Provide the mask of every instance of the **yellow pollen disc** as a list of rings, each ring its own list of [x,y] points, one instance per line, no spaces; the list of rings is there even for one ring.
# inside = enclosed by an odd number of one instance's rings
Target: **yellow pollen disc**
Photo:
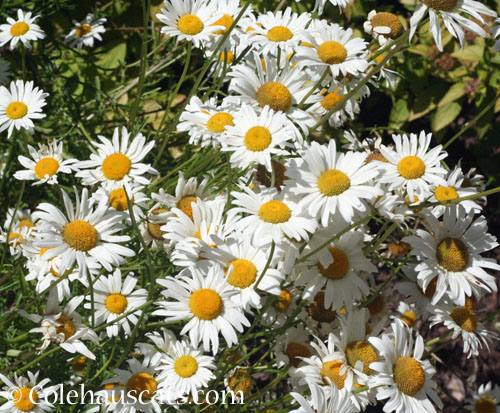
[[[456,6],[458,2],[458,0],[423,0],[424,4],[428,7],[437,10],[441,11],[448,12],[452,11]]]
[[[436,251],[436,257],[439,265],[448,271],[453,272],[459,272],[464,270],[467,266],[469,262],[469,252],[467,247],[461,239],[453,238],[444,238],[438,245]]]
[[[497,411],[497,405],[495,401],[494,401],[490,398],[482,398],[478,400],[477,401],[474,406],[474,412],[477,413],[496,413]]]
[[[123,294],[119,293],[115,293],[108,295],[108,296],[105,301],[105,305],[108,311],[115,314],[121,314],[126,310],[128,303],[127,299]]]
[[[227,62],[227,64],[231,64],[234,60],[234,53],[231,51],[224,51],[220,53],[219,57],[221,62]]]
[[[398,358],[395,362],[393,368],[394,381],[398,389],[402,392],[410,396],[414,396],[423,388],[425,381],[425,373],[419,361],[411,357],[404,356]]]
[[[19,222],[20,228],[26,228],[28,229],[34,227],[35,224],[32,221],[28,219],[21,219]]]
[[[210,117],[206,125],[208,130],[215,133],[220,133],[224,132],[227,126],[234,126],[233,117],[231,114],[224,112],[220,112]]]
[[[90,33],[92,29],[91,26],[87,25],[81,25],[81,26],[76,28],[76,36],[78,37],[82,37]]]
[[[36,391],[31,388],[27,387],[19,387],[13,394],[13,401],[15,406],[18,410],[25,411],[30,411],[34,409],[38,400],[38,395]]]
[[[271,200],[261,205],[258,212],[259,217],[264,221],[269,223],[276,224],[287,222],[291,216],[291,212],[288,206],[284,203],[280,201],[276,200]]]
[[[341,43],[334,41],[326,41],[319,46],[317,50],[318,56],[323,62],[331,65],[335,64],[339,64],[345,61],[347,57],[347,51],[345,47]]]
[[[452,187],[445,187],[440,185],[434,191],[436,199],[441,202],[450,200],[458,198],[458,194],[454,188]]]
[[[14,119],[14,120],[22,118],[26,115],[28,111],[28,107],[25,103],[18,101],[14,101],[16,102],[12,102],[7,106],[6,110],[6,114],[10,119]]]
[[[407,243],[402,241],[398,243],[392,242],[388,244],[388,248],[391,254],[397,257],[402,257],[406,256],[409,251],[411,250],[411,246]]]
[[[339,170],[335,169],[329,169],[321,174],[321,175],[318,179],[318,188],[323,195],[328,196],[337,196],[341,194],[347,190],[350,186],[350,180],[348,176],[343,172]]]
[[[105,158],[102,164],[102,170],[103,174],[107,179],[114,180],[120,180],[126,176],[129,172],[131,168],[131,161],[126,155],[119,153],[115,153],[110,155]]]
[[[147,224],[147,228],[150,235],[154,238],[158,240],[164,240],[163,235],[165,232],[161,230],[161,226],[163,226],[163,224],[159,224],[151,223],[148,219]],[[168,210],[161,208],[157,208],[151,212],[151,214],[156,215],[163,213],[168,212]]]
[[[385,307],[385,302],[384,297],[380,294],[379,293],[367,306],[367,307],[371,316],[377,315],[383,311]]]
[[[390,33],[382,35],[385,37],[392,39],[396,39],[401,35],[403,31],[403,27],[397,16],[392,13],[384,12],[380,12],[375,15],[371,20],[372,27],[376,27],[383,26],[388,27],[391,29]]]
[[[213,32],[215,33],[213,34],[225,34],[231,26],[233,24],[234,20],[232,16],[224,13],[223,17],[218,20],[214,23],[213,22],[212,26],[223,26],[226,28],[225,29]]]
[[[143,400],[150,399],[152,398],[157,389],[157,382],[153,376],[148,373],[142,372],[133,375],[129,378],[126,385],[126,389],[128,394],[137,398],[141,395]]]
[[[12,246],[17,247],[20,245],[21,245],[23,238],[22,234],[18,233],[10,233],[8,238],[9,242]]]
[[[341,91],[338,89],[334,91],[329,93],[325,96],[323,98],[320,102],[321,106],[326,110],[330,110],[334,107],[341,101],[344,96],[344,95],[337,92]]]
[[[192,202],[197,203],[197,197],[195,196],[184,196],[184,197],[180,199],[177,203],[177,208],[178,208],[188,216],[192,221],[193,219],[193,215],[192,208],[191,204]]]
[[[414,326],[417,320],[416,314],[414,312],[410,311],[406,311],[401,317],[401,320],[407,324],[410,328]]]
[[[368,366],[373,362],[378,361],[378,357],[375,348],[367,341],[358,340],[349,343],[345,349],[345,353],[347,362],[351,367],[355,367],[357,361],[363,361],[363,373],[369,375],[373,372]]]
[[[236,373],[231,376],[228,380],[228,387],[236,393],[240,391],[245,395],[249,394],[252,388],[252,379],[250,374],[244,370],[238,369]]]
[[[406,179],[415,179],[419,178],[424,175],[426,168],[425,164],[419,157],[415,156],[406,156],[399,162],[397,168],[400,175]]]
[[[325,269],[321,263],[317,264],[320,271],[323,276],[329,279],[334,280],[340,279],[344,277],[348,272],[350,267],[348,256],[343,250],[333,247],[328,248],[328,249],[333,258],[333,263],[326,268]]]
[[[313,320],[320,322],[331,322],[335,319],[336,315],[336,311],[330,309],[326,309],[324,305],[324,292],[318,292],[314,298],[313,302],[309,306],[305,307],[309,315]]]
[[[311,357],[311,353],[307,346],[303,344],[299,343],[289,343],[286,348],[285,353],[289,359],[289,363],[294,367],[298,366],[302,360],[297,357],[302,357],[306,358]]]
[[[190,309],[193,314],[197,317],[202,320],[212,320],[218,317],[222,313],[223,309],[223,303],[221,298],[219,294],[215,291],[211,289],[205,288],[197,290],[191,295],[190,300]]]
[[[39,179],[43,179],[47,175],[52,176],[58,171],[59,167],[59,162],[53,158],[49,157],[45,158],[39,160],[35,165],[34,170],[36,175]]]
[[[10,34],[13,36],[17,36],[15,37],[21,36],[27,33],[29,29],[29,25],[27,23],[23,22],[18,22],[14,24],[13,24],[10,29]]]
[[[290,92],[286,86],[278,82],[272,81],[263,84],[257,91],[257,101],[261,107],[270,106],[273,110],[286,112],[292,105],[292,96]]]
[[[327,378],[341,391],[344,387],[344,383],[347,375],[347,371],[342,375],[339,374],[340,370],[344,363],[341,361],[335,360],[333,361],[329,361],[323,364],[320,371],[324,384],[329,386],[332,385],[328,382]]]
[[[476,297],[473,296],[471,297],[466,296],[464,308],[468,310],[473,311],[476,309],[477,301]]]
[[[75,372],[79,372],[83,371],[85,365],[86,359],[84,356],[81,356],[73,361],[72,364],[72,368]]]
[[[71,247],[79,251],[88,251],[94,248],[98,242],[98,234],[93,225],[86,221],[80,220],[74,220],[65,225],[62,235],[64,241]]]
[[[419,289],[427,298],[432,299],[435,293],[437,285],[438,277],[434,277],[429,283],[424,293],[420,286],[418,287]]]
[[[275,42],[281,42],[290,40],[293,36],[293,34],[287,27],[281,26],[275,26],[268,31],[267,36],[270,41]]]
[[[126,194],[124,188],[118,188],[110,192],[109,198],[109,202],[112,207],[117,210],[122,211],[128,210],[128,206]],[[131,203],[133,203],[134,198],[132,196]]]
[[[193,36],[201,32],[204,27],[203,23],[200,18],[191,14],[187,14],[179,18],[177,25],[178,29],[183,33],[187,35]]]
[[[477,328],[478,321],[476,315],[470,311],[464,308],[460,308],[451,311],[450,316],[459,327],[463,330],[467,332],[476,332]]]
[[[188,378],[192,376],[197,372],[198,368],[198,363],[194,357],[187,355],[179,357],[175,362],[174,367],[175,372],[182,378]]]
[[[254,152],[261,151],[265,150],[272,143],[271,134],[267,128],[260,126],[254,126],[247,131],[244,138],[244,142],[247,149]]]
[[[70,318],[63,314],[56,320],[56,322],[61,325],[57,327],[56,328],[57,333],[63,333],[65,337],[65,341],[66,340],[73,336],[76,332],[76,328],[73,322]]]
[[[288,309],[291,304],[292,300],[292,298],[291,294],[288,290],[284,289],[283,289],[277,299],[273,304],[275,309],[279,311],[283,312]]]
[[[248,287],[254,283],[256,279],[257,274],[257,270],[255,266],[251,261],[244,259],[237,259],[232,261],[227,264],[226,273],[227,274],[230,266],[232,265],[233,269],[228,279],[228,283],[235,287],[243,289]]]

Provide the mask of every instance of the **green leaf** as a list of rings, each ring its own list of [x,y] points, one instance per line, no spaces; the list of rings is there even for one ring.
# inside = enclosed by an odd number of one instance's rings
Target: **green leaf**
[[[390,115],[390,126],[402,125],[404,123],[408,120],[410,113],[406,100],[402,99],[398,99],[392,108]]]
[[[437,107],[440,107],[448,104],[455,101],[460,98],[465,94],[465,88],[466,82],[464,81],[465,82],[461,82],[453,84],[439,102]]]
[[[484,46],[478,45],[472,45],[466,47],[462,50],[457,51],[453,53],[452,54],[453,57],[463,60],[474,61],[479,61],[483,60]]]
[[[114,41],[107,44],[105,47],[106,52],[99,55],[98,59],[96,63],[99,67],[106,69],[113,69],[117,68],[125,61],[126,51],[126,43],[122,41]]]
[[[439,131],[447,126],[454,121],[461,111],[461,105],[456,102],[451,102],[438,108],[434,113],[431,120],[431,127],[433,132]]]

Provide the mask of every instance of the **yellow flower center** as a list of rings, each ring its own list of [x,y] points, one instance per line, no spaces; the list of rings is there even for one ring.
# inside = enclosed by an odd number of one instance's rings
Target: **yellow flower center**
[[[131,168],[131,161],[126,155],[119,153],[115,153],[110,155],[105,158],[102,164],[102,171],[104,175],[107,179],[114,180],[120,180],[126,176],[129,172]]]
[[[288,309],[292,302],[292,297],[291,293],[287,290],[283,289],[277,299],[273,304],[275,309],[282,312],[286,311]]]
[[[110,192],[109,198],[109,202],[112,207],[117,210],[122,211],[128,210],[128,206],[126,194],[124,188],[118,188]],[[133,203],[134,198],[132,196],[131,203]]]
[[[396,39],[401,35],[403,31],[403,27],[397,16],[392,13],[384,12],[380,12],[375,15],[371,20],[372,27],[376,27],[383,26],[388,27],[391,29],[390,33],[382,35],[385,37],[392,39]]]
[[[126,310],[128,303],[127,298],[123,294],[119,293],[113,293],[109,294],[105,301],[105,305],[108,311],[115,314],[122,314]]]
[[[13,401],[15,406],[18,410],[25,411],[30,411],[34,409],[36,405],[38,399],[38,395],[36,391],[31,388],[27,387],[20,387],[14,392],[13,397]]]
[[[218,317],[222,313],[223,309],[223,302],[219,294],[215,291],[211,289],[205,288],[197,290],[191,295],[190,300],[190,309],[193,314],[197,317],[202,320],[212,320]]]
[[[414,326],[417,320],[416,314],[414,312],[410,311],[405,311],[401,317],[401,320],[407,324],[410,328]]]
[[[261,107],[270,106],[273,110],[286,112],[292,105],[292,96],[290,92],[286,86],[278,82],[273,81],[263,84],[257,91],[257,101]]]
[[[177,25],[178,29],[183,33],[187,35],[193,36],[201,32],[204,27],[203,23],[200,18],[195,15],[187,14],[179,18]]]
[[[158,240],[164,240],[163,235],[165,232],[161,230],[161,228],[164,224],[157,224],[153,223],[148,220],[147,223],[147,228],[150,235],[154,238]],[[157,208],[151,212],[151,214],[156,215],[163,213],[168,212],[168,210],[161,208]]]
[[[261,205],[258,212],[259,217],[264,221],[269,223],[276,224],[287,222],[291,216],[291,212],[288,206],[284,203],[280,201],[276,200],[271,200]]]
[[[279,42],[286,41],[290,40],[293,36],[293,34],[287,27],[281,26],[275,26],[268,31],[267,36],[270,41],[275,42]]]
[[[175,361],[174,368],[175,372],[182,378],[188,378],[192,376],[197,372],[198,368],[198,364],[195,358],[189,355],[185,355],[180,357]]]
[[[450,316],[459,327],[463,330],[467,332],[475,332],[477,329],[478,321],[476,315],[467,309],[463,308],[459,308],[451,311]]]
[[[66,340],[73,336],[76,332],[76,328],[73,322],[70,318],[63,314],[55,321],[60,325],[56,328],[57,333],[63,333]]]
[[[347,190],[350,186],[350,180],[348,176],[343,172],[339,170],[335,169],[329,169],[321,174],[321,175],[318,179],[318,188],[323,195],[328,196],[337,196],[341,194]]]
[[[331,65],[335,64],[339,64],[345,61],[347,57],[347,51],[345,47],[341,43],[334,41],[326,41],[319,46],[317,50],[318,56],[323,62]]]
[[[82,372],[85,366],[86,360],[87,359],[83,356],[80,357],[75,359],[72,363],[72,369],[76,372]]]
[[[329,93],[325,96],[323,98],[320,102],[321,106],[326,110],[330,110],[334,107],[341,101],[344,96],[343,94],[337,93],[341,90],[340,89],[336,89],[335,91]]]
[[[227,264],[226,273],[227,274],[230,266],[232,265],[233,269],[228,279],[228,283],[235,287],[243,289],[248,287],[254,283],[256,279],[257,274],[257,270],[255,265],[251,261],[244,259],[235,259]]]
[[[234,60],[234,53],[231,51],[224,51],[220,53],[219,58],[221,62],[226,62],[227,64],[231,64]]]
[[[232,375],[228,380],[228,387],[235,393],[241,391],[245,395],[249,394],[252,388],[252,379],[250,374],[244,370],[238,369],[235,374]]]
[[[400,243],[392,242],[388,244],[388,248],[391,254],[397,257],[403,257],[407,255],[407,254],[411,249],[411,245],[405,242],[401,241]]]
[[[378,357],[375,348],[367,341],[358,340],[349,343],[345,349],[345,353],[347,362],[351,367],[355,367],[357,361],[363,361],[363,373],[369,375],[373,372],[368,366],[373,362],[378,361]]]
[[[400,175],[406,179],[415,179],[419,178],[424,175],[426,168],[425,164],[419,157],[415,156],[405,156],[398,164],[398,171]]]
[[[313,320],[320,322],[331,322],[335,319],[336,315],[336,311],[330,309],[326,309],[324,305],[324,292],[318,292],[314,298],[313,302],[309,306],[305,307],[309,315]]]
[[[424,4],[428,7],[439,11],[449,12],[453,10],[456,6],[458,2],[458,0],[423,0]]]
[[[497,405],[495,401],[494,401],[490,398],[480,398],[475,404],[474,409],[475,413],[496,413],[497,411]]]
[[[97,231],[93,225],[86,221],[80,220],[74,220],[65,225],[62,235],[64,241],[72,248],[78,251],[88,251],[94,248],[98,242],[98,235]]]
[[[335,360],[333,361],[329,361],[323,364],[320,371],[324,384],[329,386],[332,385],[328,382],[327,378],[341,391],[344,387],[344,383],[347,376],[347,371],[342,375],[339,374],[340,370],[344,363],[341,361]]]
[[[228,31],[232,24],[233,24],[234,20],[232,16],[227,14],[224,14],[223,16],[214,23],[213,22],[212,26],[223,26],[226,28],[225,29],[213,32],[215,33],[213,34],[224,34]]]
[[[285,353],[289,358],[289,362],[293,367],[297,367],[300,363],[303,360],[297,357],[302,357],[306,358],[311,357],[311,353],[307,346],[303,344],[294,342],[288,344],[286,348]]]
[[[82,37],[90,33],[92,29],[90,25],[81,25],[81,26],[76,28],[76,36],[78,37]]]
[[[425,381],[425,373],[419,361],[412,357],[402,356],[397,359],[394,364],[393,369],[394,381],[398,389],[402,392],[410,396],[414,396],[423,388]]]
[[[53,176],[58,171],[59,167],[59,162],[55,159],[51,157],[47,157],[39,160],[35,165],[34,170],[36,175],[39,179],[43,179],[46,175]]]
[[[197,203],[197,197],[195,196],[184,196],[184,197],[180,199],[177,203],[177,208],[179,209],[187,215],[192,221],[193,219],[193,213],[191,203]]]
[[[22,234],[18,233],[10,233],[8,238],[9,242],[9,244],[15,247],[17,247],[20,245],[21,245],[23,238]]]
[[[477,301],[476,297],[472,296],[471,297],[467,296],[466,295],[464,308],[468,310],[473,311],[476,309]]]
[[[14,119],[14,120],[22,118],[26,115],[28,111],[28,107],[25,103],[18,101],[14,101],[16,102],[12,102],[7,106],[6,110],[6,114],[10,119]]]
[[[231,125],[229,126],[234,126],[233,115],[225,112],[220,112],[210,117],[206,125],[208,130],[215,133],[221,133],[225,131],[227,125]]]
[[[333,258],[333,262],[326,269],[322,264],[318,262],[318,267],[322,275],[328,279],[335,280],[343,278],[348,272],[350,267],[349,263],[349,259],[346,253],[342,250],[334,247],[327,248]]]
[[[434,191],[436,199],[440,202],[447,201],[458,198],[458,194],[454,188],[452,187],[447,187],[439,185]]]
[[[438,245],[436,251],[436,257],[439,265],[448,271],[455,272],[463,271],[467,266],[469,262],[469,252],[467,247],[464,242],[456,238],[449,238],[449,237],[442,240]]]
[[[28,219],[21,219],[19,223],[21,230],[22,228],[26,228],[28,229],[34,227],[35,224],[30,220]]]
[[[422,293],[424,295],[431,300],[434,295],[436,290],[438,278],[437,276],[431,280],[427,286],[427,287],[424,293],[420,286],[419,287],[417,283],[418,288]]]
[[[271,143],[271,135],[270,131],[266,128],[261,126],[254,126],[247,131],[244,138],[244,142],[247,149],[254,152],[261,151],[265,150]]]
[[[127,393],[131,396],[137,397],[138,399],[141,395],[143,400],[150,399],[152,398],[157,389],[157,382],[154,377],[150,374],[145,372],[141,372],[135,374],[131,376],[127,382],[126,387]]]
[[[27,33],[29,29],[29,25],[27,23],[23,22],[18,22],[14,24],[13,24],[10,29],[10,33],[11,35],[16,37],[21,36]]]

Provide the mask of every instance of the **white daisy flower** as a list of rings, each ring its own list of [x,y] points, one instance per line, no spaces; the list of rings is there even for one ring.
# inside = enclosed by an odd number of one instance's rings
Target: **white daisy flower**
[[[152,149],[154,147],[155,141],[146,142],[146,138],[140,133],[135,136],[131,142],[129,142],[130,134],[125,127],[115,127],[111,141],[103,136],[97,135],[101,143],[92,142],[97,149],[99,153],[90,155],[90,160],[78,162],[77,167],[84,170],[79,171],[76,176],[82,178],[82,184],[90,186],[96,184],[100,184],[107,189],[114,189],[119,187],[123,187],[127,188],[133,184],[142,185],[148,185],[151,181],[145,174],[158,174],[158,172],[148,164],[140,163]]]
[[[297,50],[297,59],[301,67],[316,68],[322,72],[329,69],[334,79],[341,75],[345,76],[349,75],[356,76],[364,72],[368,65],[366,43],[362,38],[354,38],[352,29],[345,30],[337,24],[324,25],[314,36],[309,33],[309,41],[313,47],[305,46],[299,46]]]
[[[468,400],[468,404],[465,409],[475,413],[500,413],[500,388],[498,385],[494,385],[491,381],[486,384],[483,384],[479,386],[478,390],[472,392],[472,398]]]
[[[416,304],[408,304],[402,300],[395,311],[399,314],[392,318],[398,318],[404,322],[409,328],[413,328],[418,320],[420,315]]]
[[[266,105],[262,110],[258,112],[250,106],[243,104],[242,109],[234,114],[234,126],[227,126],[226,130],[226,134],[221,141],[222,147],[221,151],[232,152],[230,162],[236,167],[244,169],[255,163],[264,165],[268,171],[272,171],[271,160],[272,156],[289,154],[284,148],[290,145],[289,141],[293,138],[294,134],[293,125],[282,112],[276,112]]]
[[[424,352],[424,343],[422,338],[419,334],[414,342],[411,331],[400,319],[391,325],[393,334],[383,334],[382,338],[372,337],[368,340],[379,352],[383,360],[371,363],[370,368],[374,370],[377,374],[372,377],[369,384],[376,386],[377,400],[390,399],[384,404],[383,411],[388,413],[393,412],[418,413],[437,413],[432,401],[440,408],[444,407],[436,392],[437,384],[431,379],[436,371],[428,360],[421,360]]]
[[[274,188],[265,188],[259,193],[255,193],[246,187],[241,187],[242,192],[233,191],[232,194],[234,208],[230,210],[232,214],[242,213],[247,214],[235,223],[235,228],[250,237],[251,236],[254,244],[271,242],[271,240],[278,244],[285,242],[285,236],[298,241],[309,239],[309,233],[313,233],[317,226],[315,221],[304,213],[304,209],[298,206],[291,194],[284,191],[279,192]]]
[[[485,20],[482,15],[497,17],[497,13],[487,7],[483,3],[473,0],[423,0],[415,10],[410,20],[410,41],[415,33],[419,23],[428,11],[430,20],[430,30],[437,46],[440,51],[443,51],[439,16],[441,17],[446,28],[452,36],[458,39],[461,48],[463,48],[465,41],[464,31],[463,28],[467,29],[482,37],[487,37],[486,31],[477,23],[459,14],[461,12],[468,14],[473,18],[477,19],[481,23],[486,24]]]
[[[402,272],[409,281],[402,281],[397,283],[396,286],[397,291],[405,297],[405,302],[411,305],[415,305],[424,317],[428,312],[434,295],[436,291],[438,277],[436,276],[426,284],[425,291],[421,286],[422,281],[418,280],[418,274],[415,270],[415,265],[406,265],[402,268]]]
[[[500,35],[500,19],[495,19],[494,23],[496,24],[491,29],[491,34],[494,39],[497,39]],[[500,51],[500,40],[497,40],[493,47],[493,50],[496,51]]]
[[[129,214],[127,198],[130,200],[135,220],[138,221],[142,220],[146,216],[143,210],[148,208],[148,196],[142,192],[145,188],[142,186],[129,186],[126,193],[124,187],[119,187],[115,189],[108,189],[101,187],[95,192],[92,194],[92,198],[98,203],[103,202],[107,203],[109,207],[117,211],[123,212],[127,217],[127,222],[131,222]]]
[[[310,333],[303,327],[292,327],[287,329],[285,333],[276,340],[276,344],[273,348],[273,352],[276,356],[276,364],[278,368],[282,368],[286,366],[290,366],[290,371],[293,371],[297,367],[303,365],[303,360],[311,356],[313,352],[313,349],[310,344],[309,339]]]
[[[382,170],[379,182],[388,184],[388,190],[406,189],[410,201],[414,201],[416,196],[421,203],[431,192],[432,188],[442,185],[445,186],[446,182],[443,178],[447,171],[441,166],[440,161],[447,156],[446,152],[441,151],[442,147],[440,144],[428,152],[432,134],[422,131],[418,137],[416,134],[404,135],[392,135],[395,145],[394,150],[381,144],[380,151],[387,162],[379,162],[380,169]]]
[[[82,324],[80,315],[76,312],[76,308],[80,305],[84,298],[83,296],[77,296],[72,298],[62,310],[59,308],[57,295],[52,291],[49,295],[44,315],[30,314],[23,310],[18,310],[19,314],[41,325],[28,331],[31,333],[39,333],[43,334],[42,341],[42,345],[38,348],[39,352],[43,351],[52,343],[60,346],[61,348],[70,353],[79,353],[93,360],[95,359],[95,355],[89,350],[82,340],[89,340],[95,344],[99,342],[97,335],[93,330]]]
[[[146,343],[137,343],[138,352],[144,356],[144,364],[158,367],[164,355],[170,353],[172,345],[177,342],[176,335],[171,331],[162,327],[161,332],[155,331],[145,334],[154,344]]]
[[[366,33],[372,35],[379,43],[382,46],[400,37],[404,31],[404,28],[398,17],[394,14],[389,12],[376,12],[376,10],[371,10],[363,26]]]
[[[317,11],[318,15],[322,15],[324,10],[325,5],[329,2],[330,3],[334,6],[338,6],[340,8],[338,9],[347,7],[350,3],[352,1],[348,0],[316,0],[314,10]]]
[[[36,233],[35,246],[42,248],[54,247],[43,254],[43,258],[47,260],[57,256],[61,256],[61,261],[58,272],[63,273],[77,263],[81,276],[86,274],[89,261],[97,262],[108,271],[112,271],[112,266],[119,266],[125,262],[125,257],[131,257],[135,255],[134,251],[118,243],[130,241],[130,237],[126,235],[114,235],[125,227],[121,222],[123,217],[121,213],[110,211],[104,201],[95,207],[88,199],[88,190],[84,187],[81,198],[75,190],[76,203],[75,207],[66,192],[62,190],[66,213],[65,215],[56,207],[48,203],[40,203],[36,216],[42,220],[43,224]]]
[[[219,332],[223,335],[228,347],[239,342],[235,331],[242,332],[244,326],[250,326],[249,322],[238,305],[231,300],[232,296],[239,293],[228,284],[223,271],[219,266],[212,266],[205,275],[194,268],[188,268],[182,271],[178,278],[157,279],[157,283],[166,288],[161,292],[165,300],[154,303],[160,308],[152,313],[155,315],[164,316],[166,321],[189,320],[181,330],[181,334],[189,334],[192,345],[196,347],[202,342],[204,351],[211,351],[215,355],[219,349]]]
[[[378,169],[376,164],[372,162],[366,164],[366,154],[358,152],[337,153],[335,141],[331,139],[328,145],[323,145],[313,142],[309,148],[303,152],[301,158],[292,160],[290,167],[287,171],[287,176],[293,180],[291,184],[291,191],[301,196],[299,206],[307,209],[310,215],[319,219],[322,225],[326,227],[330,219],[339,213],[346,222],[351,222],[356,213],[366,213],[367,207],[363,200],[371,201],[383,193],[380,189],[373,186],[371,182],[378,174]]]
[[[430,327],[443,323],[448,329],[453,331],[452,339],[454,340],[459,336],[462,338],[464,346],[464,353],[467,354],[467,358],[478,355],[480,350],[484,345],[488,351],[489,347],[488,341],[494,338],[498,340],[499,338],[497,335],[487,330],[483,324],[479,322],[476,314],[470,309],[463,307],[454,307],[450,305],[440,304],[431,309],[432,316],[430,318]]]
[[[105,33],[106,30],[103,25],[108,20],[105,18],[95,19],[94,14],[89,13],[82,23],[75,21],[73,21],[74,28],[64,37],[64,43],[68,43],[70,47],[77,47],[78,50],[81,50],[83,46],[93,48],[95,40],[102,41],[101,33]]]
[[[167,254],[170,254],[171,248],[171,241],[164,238],[165,232],[160,229],[166,224],[171,213],[167,209],[156,206],[150,210],[146,217],[145,221],[140,224],[139,227],[141,231],[141,235],[146,243],[154,249],[164,249]]]
[[[222,14],[222,17],[220,18],[211,25],[216,26],[222,26],[222,29],[214,32],[216,41],[211,44],[217,44],[219,39],[227,32],[241,11],[242,7],[239,0],[219,0],[213,4],[217,7],[217,14]],[[251,8],[248,8],[244,13],[231,33],[227,41],[230,45],[239,42],[239,38],[243,33],[242,21],[248,18],[252,13]]]
[[[32,13],[30,12],[25,13],[20,9],[17,10],[17,21],[9,16],[7,19],[7,24],[0,25],[0,47],[10,42],[10,49],[13,50],[20,40],[26,49],[31,47],[30,42],[36,40],[45,38],[45,33],[38,25],[34,23],[39,16],[31,17]]]
[[[20,377],[16,374],[10,379],[0,373],[0,379],[5,385],[0,391],[0,396],[7,401],[0,406],[0,411],[7,413],[22,413],[28,411],[34,413],[43,413],[55,409],[54,405],[49,402],[46,398],[47,396],[55,393],[58,389],[60,385],[55,385],[46,387],[50,380],[48,377],[38,382],[39,371],[34,374],[30,371],[27,371],[27,377]]]
[[[208,3],[202,0],[164,0],[165,9],[161,9],[161,13],[155,15],[165,26],[161,28],[161,33],[171,36],[175,36],[180,40],[184,40],[191,41],[195,47],[201,47],[205,44],[210,43],[212,35],[221,30],[226,30],[225,25],[215,25],[216,22],[223,17],[223,13],[218,9],[214,3]]]
[[[162,386],[167,390],[180,397],[189,394],[195,397],[199,397],[198,390],[202,388],[207,388],[209,381],[215,377],[212,370],[215,370],[214,357],[203,355],[203,352],[192,346],[185,341],[176,341],[170,344],[169,352],[163,356],[157,369],[159,372],[158,380],[162,381]]]
[[[25,225],[24,226],[19,223],[17,223],[11,226],[10,225],[5,225],[5,229],[0,228],[0,244],[4,244],[8,243],[10,255],[17,258],[24,254],[24,249],[29,246],[32,242],[33,228],[29,227]]]
[[[250,26],[252,30],[248,34],[248,43],[254,47],[260,54],[265,55],[271,54],[276,56],[279,48],[285,57],[294,51],[300,42],[306,40],[305,34],[307,25],[311,18],[310,14],[305,12],[300,14],[293,13],[291,8],[287,7],[284,11],[270,12],[258,15],[256,22]]]
[[[21,180],[31,180],[36,181],[31,185],[39,185],[44,183],[53,184],[58,184],[57,173],[64,173],[71,174],[76,169],[74,166],[76,159],[64,159],[63,150],[63,142],[55,140],[46,145],[40,143],[38,151],[30,145],[27,146],[32,160],[22,155],[18,157],[19,162],[27,169],[18,171],[14,174],[14,178]]]
[[[281,293],[277,296],[275,301],[262,313],[262,322],[266,325],[277,327],[282,326],[288,319],[289,321],[291,315],[294,314],[297,307],[297,302],[300,298],[300,293],[296,288],[289,287],[281,289]]]
[[[291,413],[332,413],[336,412],[351,413],[358,411],[350,401],[347,392],[339,392],[336,386],[332,386],[326,391],[321,387],[311,383],[310,387],[311,393],[311,400],[306,400],[301,394],[293,392],[291,394],[295,401],[300,404],[300,408],[291,411]]]
[[[5,84],[10,74],[10,62],[9,62],[4,59],[0,57],[0,85],[1,85]]]
[[[30,133],[34,133],[34,126],[33,119],[41,119],[46,116],[42,111],[42,107],[46,105],[45,98],[49,95],[34,85],[33,81],[24,82],[23,80],[17,80],[10,83],[10,90],[4,86],[0,86],[0,132],[8,129],[8,137],[10,137],[14,129],[19,130],[22,128],[27,129]]]
[[[500,267],[492,258],[483,258],[480,254],[499,246],[495,237],[487,233],[487,222],[482,215],[474,221],[474,213],[467,214],[462,206],[452,205],[445,211],[441,222],[430,213],[426,213],[426,222],[430,231],[422,230],[416,230],[415,235],[402,239],[412,246],[412,254],[421,262],[414,267],[418,274],[418,279],[422,281],[422,285],[424,292],[429,283],[437,276],[436,292],[431,300],[433,304],[437,304],[446,293],[452,301],[463,307],[466,296],[472,296],[475,285],[487,291],[497,291],[497,286],[494,277],[485,272],[483,268],[499,271]]]
[[[123,318],[122,316],[132,311],[146,303],[148,294],[145,289],[135,289],[138,280],[129,274],[122,283],[122,277],[120,269],[115,269],[114,273],[107,277],[101,276],[94,284],[93,289],[94,295],[85,296],[86,302],[84,306],[87,309],[94,309],[95,324],[112,323],[106,327],[106,332],[108,337],[117,336],[121,327],[127,337],[131,331],[130,323],[133,325],[137,324],[141,311],[136,311]]]

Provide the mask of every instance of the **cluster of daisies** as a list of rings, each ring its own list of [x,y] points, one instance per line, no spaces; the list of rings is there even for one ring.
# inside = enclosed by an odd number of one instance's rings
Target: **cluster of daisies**
[[[384,412],[431,413],[442,407],[425,337],[438,332],[472,358],[498,336],[483,325],[475,307],[482,296],[498,290],[492,271],[500,271],[500,265],[485,255],[498,245],[483,216],[485,179],[475,171],[447,166],[447,153],[433,144],[431,133],[393,135],[382,145],[382,139],[360,138],[347,129],[342,143],[312,139],[325,120],[337,129],[360,112],[360,100],[369,96],[369,84],[394,86],[399,75],[385,66],[378,53],[390,49],[407,33],[411,39],[427,9],[436,43],[441,48],[440,19],[463,46],[463,27],[484,36],[484,28],[463,16],[464,12],[484,23],[483,16],[497,15],[476,1],[426,0],[418,6],[406,32],[404,19],[388,12],[371,12],[363,26],[376,48],[348,29],[309,13],[296,14],[291,8],[259,15],[236,0],[167,0],[157,19],[163,24],[160,32],[201,50],[227,95],[210,97],[194,96],[183,108],[176,130],[196,146],[227,153],[230,185],[216,186],[210,171],[201,179],[178,174],[175,192],[162,188],[162,173],[147,163],[156,142],[120,126],[107,136],[99,135],[89,159],[67,159],[62,141],[45,141],[19,157],[15,178],[60,194],[60,204],[41,202],[34,209],[10,208],[0,231],[0,239],[25,268],[25,280],[47,304],[34,314],[18,309],[18,314],[34,323],[30,333],[39,334],[38,353],[56,349],[68,357],[74,372],[68,383],[80,383],[87,363],[106,360],[108,340],[132,340],[133,357],[112,372],[105,372],[101,392],[108,404],[88,407],[86,411],[161,412],[165,398],[177,410],[183,409],[181,400],[202,398],[214,385],[237,392],[240,402],[255,395],[250,355],[266,355],[266,364],[282,375],[284,385],[293,390],[287,407],[296,412],[360,412],[381,401]],[[50,96],[31,82],[17,80],[0,89],[0,129],[10,137],[22,128],[35,133],[33,121],[47,116],[42,110]],[[59,385],[47,386],[50,380],[28,371],[28,376],[0,376],[6,387],[0,396],[8,400],[0,408],[8,412],[52,410],[47,394]],[[26,47],[45,36],[30,14],[19,11],[18,18],[0,26],[0,41],[14,48],[19,41]],[[103,20],[89,16],[65,37],[71,47],[91,47],[104,31]],[[468,408],[477,413],[499,411],[500,389],[490,383],[475,390]],[[259,330],[263,341],[257,351],[245,347],[246,333]],[[58,180],[65,173],[78,183],[71,191],[60,188]],[[127,264],[141,256],[144,264],[136,275]],[[135,335],[149,318],[158,322],[142,336]],[[321,15],[327,1],[317,0],[315,15]],[[370,83],[362,82],[368,71],[379,70]],[[152,254],[168,265],[155,269]],[[346,6],[344,1],[330,0],[336,6]],[[380,271],[390,277],[381,282]]]

